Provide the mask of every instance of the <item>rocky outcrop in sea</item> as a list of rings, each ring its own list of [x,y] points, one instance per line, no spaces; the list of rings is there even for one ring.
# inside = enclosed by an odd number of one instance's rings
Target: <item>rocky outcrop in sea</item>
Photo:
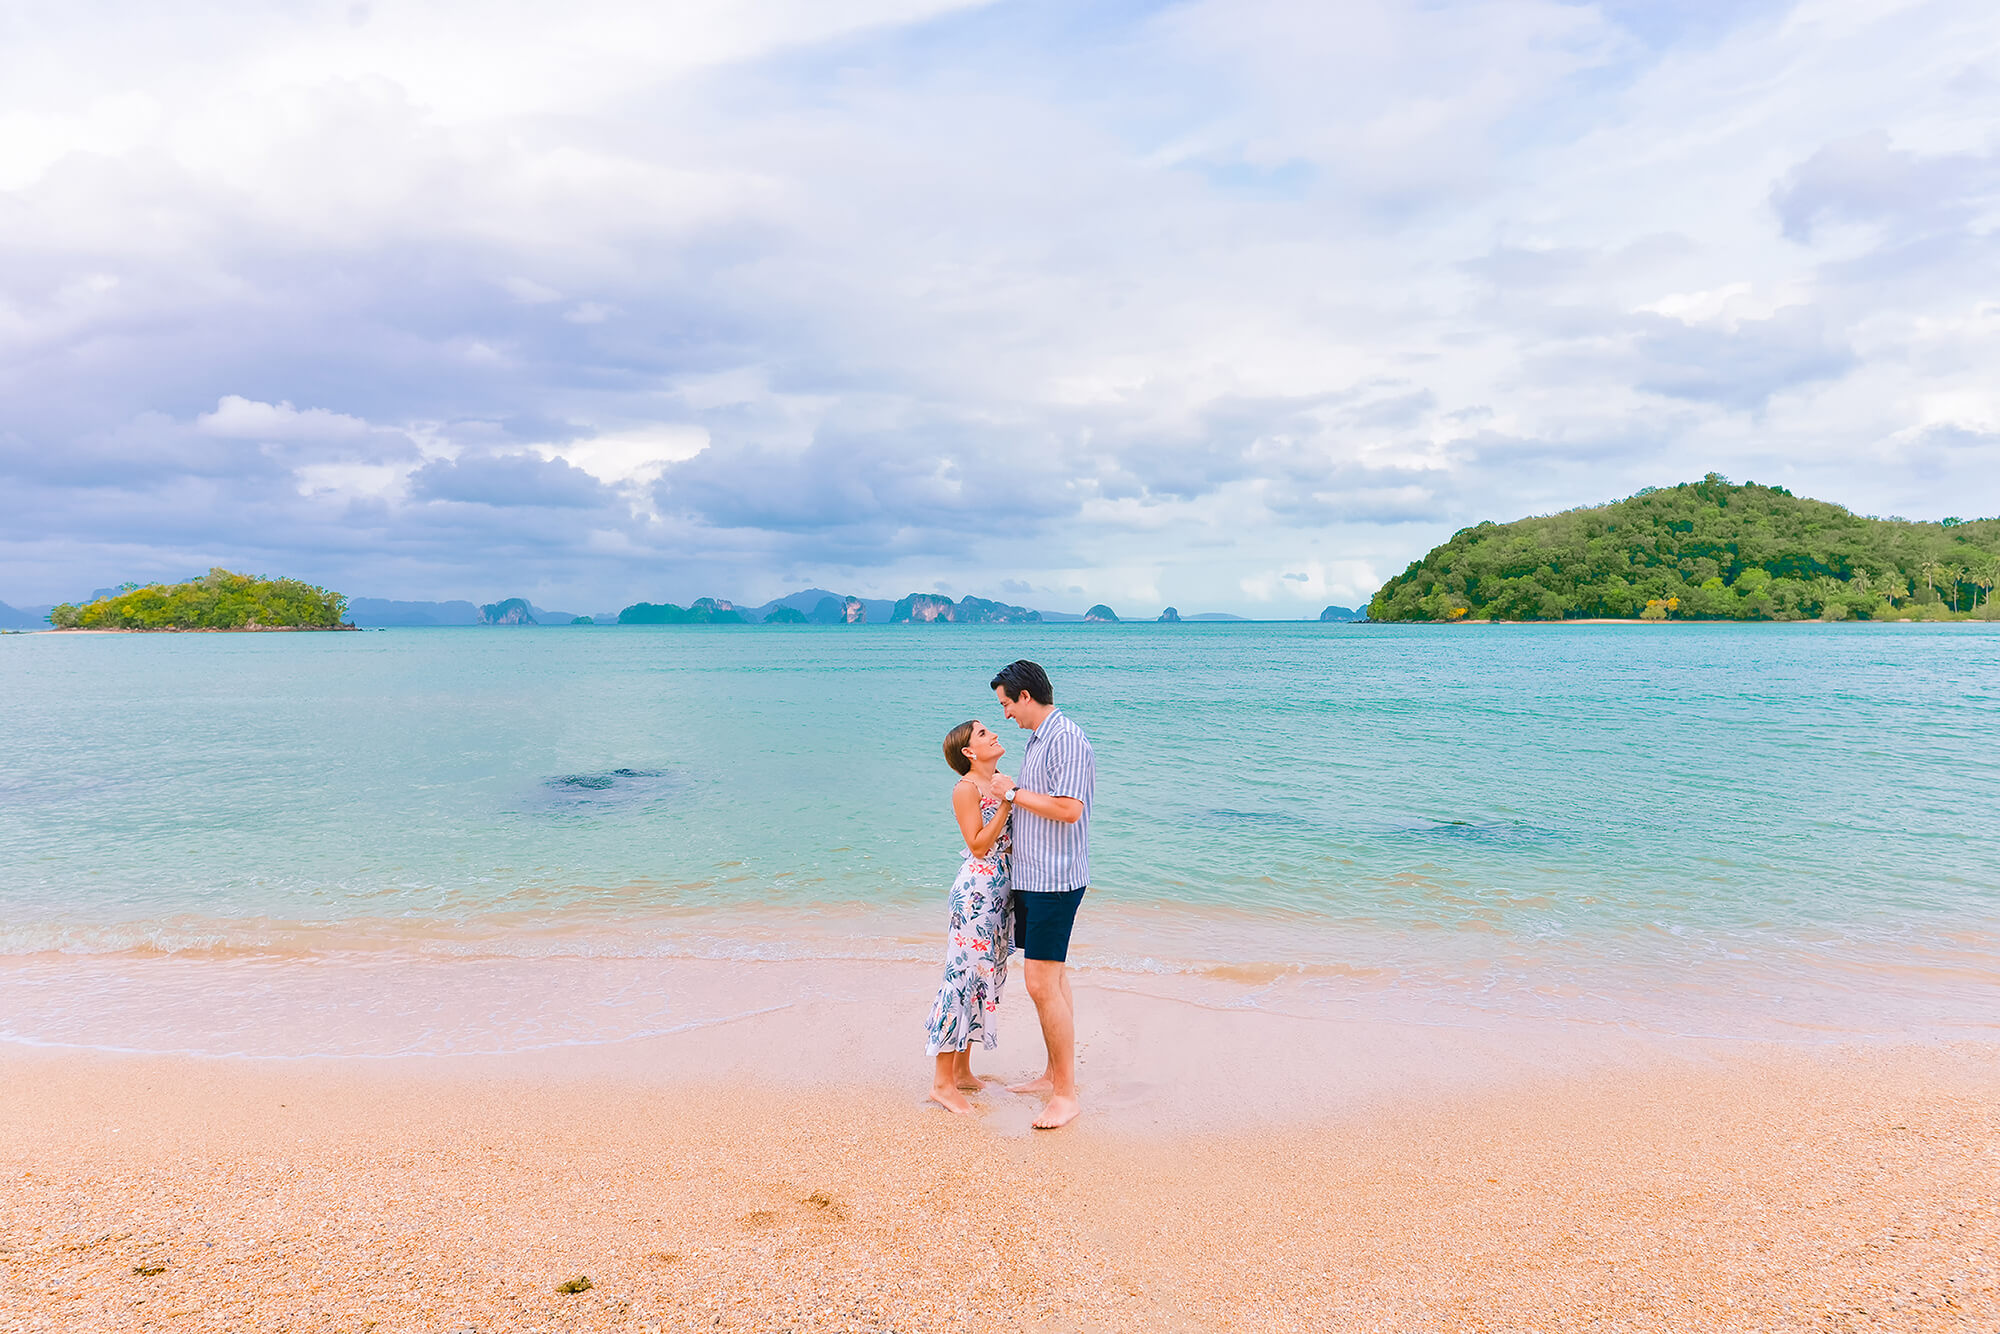
[[[746,624],[747,619],[740,608],[728,600],[703,597],[684,608],[672,603],[656,604],[641,602],[628,607],[619,613],[618,623],[622,625],[649,624]]]
[[[892,623],[1039,623],[1042,619],[1040,612],[1010,604],[1001,603],[968,595],[955,603],[944,594],[911,594],[896,603],[890,619]]]
[[[501,626],[534,625],[540,624],[533,615],[526,599],[516,597],[503,600],[494,604],[485,604],[480,607],[480,624]]]

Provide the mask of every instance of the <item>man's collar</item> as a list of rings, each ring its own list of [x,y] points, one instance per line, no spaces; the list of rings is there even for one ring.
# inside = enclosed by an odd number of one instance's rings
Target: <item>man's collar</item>
[[[1032,730],[1031,735],[1038,738],[1042,730],[1048,726],[1050,722],[1062,715],[1059,707],[1051,707],[1049,713],[1044,716],[1043,722]]]

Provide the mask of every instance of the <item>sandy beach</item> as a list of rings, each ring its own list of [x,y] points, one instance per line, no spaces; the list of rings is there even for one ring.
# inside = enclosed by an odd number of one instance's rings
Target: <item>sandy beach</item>
[[[1457,1033],[1465,1078],[1366,1079],[1344,1096],[1287,1106],[1283,1066],[1253,1088],[1257,1051],[1179,1097],[1198,1065],[1168,1066],[1139,1094],[1124,1064],[1164,1051],[1157,1004],[1080,989],[1096,1040],[1097,1106],[1066,1132],[1029,1134],[1027,1100],[992,1092],[974,1121],[925,1109],[918,1061],[895,1079],[871,1039],[850,1037],[798,1066],[770,1066],[787,1033],[772,1016],[645,1044],[483,1060],[261,1061],[98,1055],[13,1048],[0,1061],[0,1328],[27,1331],[194,1329],[501,1331],[510,1330],[1992,1330],[2000,1323],[2000,1049],[1984,1041],[1911,1046],[1633,1045],[1508,1066],[1513,1040]],[[1303,1088],[1337,1084],[1341,1042],[1330,1033],[1296,1077]],[[1254,1031],[1297,1048],[1281,1023],[1221,1014],[1203,1044]],[[1396,1048],[1395,1032],[1361,1033],[1348,1059],[1379,1068]],[[993,1069],[1012,1074],[1033,1052],[1016,1024],[1010,1058]],[[1411,1051],[1438,1036],[1405,1031]]]

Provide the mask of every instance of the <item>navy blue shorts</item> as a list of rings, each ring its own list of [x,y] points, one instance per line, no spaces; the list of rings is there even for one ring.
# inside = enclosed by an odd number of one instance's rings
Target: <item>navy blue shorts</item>
[[[1030,960],[1065,962],[1076,915],[1087,886],[1068,891],[1050,892],[1016,891],[1013,896],[1015,916],[1015,946]]]

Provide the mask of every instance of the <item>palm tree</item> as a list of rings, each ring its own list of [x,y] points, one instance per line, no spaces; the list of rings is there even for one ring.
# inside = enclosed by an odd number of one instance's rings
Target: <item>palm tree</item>
[[[2000,558],[1988,555],[1971,562],[1968,572],[1968,579],[1977,591],[1975,595],[1977,602],[1986,607],[1989,620],[1991,616],[1990,597],[1991,590],[2000,579]]]
[[[1927,589],[1933,588],[1935,579],[1942,567],[1941,562],[1934,558],[1925,558],[1920,567],[1920,572],[1924,577]]]
[[[1953,563],[1943,565],[1938,572],[1939,577],[1949,582],[1951,594],[1951,611],[1956,612],[1956,602],[1959,582],[1965,578],[1967,571],[1963,565]]]

